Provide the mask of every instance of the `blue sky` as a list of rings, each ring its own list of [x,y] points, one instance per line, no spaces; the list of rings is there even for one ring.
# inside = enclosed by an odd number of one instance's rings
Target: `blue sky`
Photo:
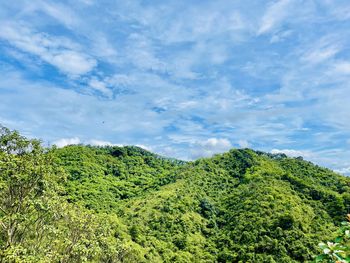
[[[350,2],[333,0],[225,1],[111,1],[85,0],[63,1],[0,1],[0,123],[31,137],[41,138],[45,144],[56,144],[60,146],[73,143],[138,145],[164,155],[184,159],[193,159],[226,151],[231,148],[248,147],[275,153],[284,152],[292,156],[302,156],[307,159],[345,174],[350,174]]]

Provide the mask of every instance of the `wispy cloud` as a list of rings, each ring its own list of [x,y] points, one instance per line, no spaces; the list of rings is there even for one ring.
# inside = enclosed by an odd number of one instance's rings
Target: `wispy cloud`
[[[338,169],[334,170],[337,172],[341,174],[347,175],[350,176],[350,165],[349,167],[345,167]]]
[[[283,153],[287,155],[287,156],[294,157],[301,157],[310,158],[312,155],[312,153],[308,151],[304,151],[291,149],[273,149],[272,148],[271,153],[276,154]]]
[[[22,24],[10,22],[3,22],[0,34],[0,38],[7,41],[10,44],[16,47],[20,50],[39,57],[39,58],[57,68],[62,72],[71,76],[75,76],[85,74],[91,71],[97,64],[96,60],[88,55],[80,52],[77,44],[66,38],[62,37],[54,37],[44,33],[35,32]]]
[[[209,138],[209,139],[202,141],[197,141],[193,144],[191,152],[192,154],[192,158],[197,159],[195,158],[202,157],[207,157],[217,153],[221,153],[229,150],[232,146],[231,142],[228,139],[224,138]]]
[[[88,84],[90,87],[104,94],[109,97],[112,95],[112,91],[111,90],[107,88],[106,83],[97,79],[96,77],[92,77],[89,81]]]
[[[337,61],[334,65],[334,70],[338,73],[342,74],[346,74],[349,75],[350,73],[350,62],[348,61]]]
[[[53,145],[55,145],[60,148],[64,147],[68,145],[73,145],[80,144],[81,142],[79,138],[78,137],[75,137],[71,138],[62,138],[58,140],[53,142]]]
[[[311,63],[319,63],[324,61],[328,59],[333,57],[339,52],[339,48],[332,46],[328,47],[326,47],[322,49],[318,50],[315,50],[315,47],[313,47],[313,51],[307,54],[305,54],[304,60]]]
[[[293,5],[293,0],[279,0],[269,6],[266,12],[262,18],[261,24],[259,29],[258,30],[258,34],[263,34],[268,32],[275,28],[278,24],[282,22],[284,18],[286,18],[290,13],[290,9],[289,8],[292,3]]]
[[[43,1],[39,0],[40,1],[25,1],[21,4],[24,6],[23,13],[27,13],[38,12],[38,16],[41,12],[53,18],[69,28],[73,27],[75,25],[79,24],[78,18],[76,14],[67,6],[61,3],[57,3],[47,1]]]

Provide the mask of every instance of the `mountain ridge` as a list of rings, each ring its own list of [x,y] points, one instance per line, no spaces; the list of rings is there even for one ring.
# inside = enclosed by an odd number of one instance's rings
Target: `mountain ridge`
[[[281,154],[271,154],[249,149],[233,149],[226,153],[216,155],[210,158],[203,158],[177,166],[172,166],[166,177],[172,179],[162,183],[154,183],[152,187],[143,190],[140,195],[136,193],[130,198],[123,198],[122,205],[117,214],[126,220],[133,241],[141,246],[147,260],[158,262],[168,261],[185,262],[197,259],[201,262],[235,262],[241,260],[245,262],[264,262],[265,258],[278,259],[272,255],[277,251],[284,258],[284,262],[296,262],[311,260],[311,255],[316,252],[317,241],[311,246],[311,239],[316,239],[318,230],[332,236],[332,232],[322,228],[320,222],[325,221],[332,230],[341,221],[346,213],[346,208],[349,204],[349,179],[299,158],[291,158]],[[252,220],[254,215],[272,223],[266,225],[258,220],[250,231],[257,234],[258,239],[252,238],[249,231],[244,230],[247,226],[245,220]],[[246,244],[259,244],[261,237],[276,243],[274,249],[268,250],[262,245],[252,248]],[[191,250],[193,239],[203,241],[201,253]],[[166,258],[162,255],[159,241],[165,238],[161,244],[172,252],[173,257]],[[240,235],[237,239],[227,238],[233,233]],[[207,252],[216,249],[217,243],[221,252]],[[193,226],[197,224],[201,226],[200,231]],[[156,251],[150,252],[147,248],[153,247]],[[162,175],[152,177],[157,181]],[[276,230],[284,233],[278,237]],[[216,237],[215,231],[224,237]],[[283,236],[284,246],[279,244]],[[148,166],[146,155],[143,162]],[[232,225],[231,220],[235,221],[238,226]],[[231,252],[243,250],[251,252]],[[302,256],[298,250],[304,249]],[[239,245],[231,244],[235,240]],[[297,241],[305,238],[303,243]],[[124,161],[128,162],[128,155]],[[138,176],[134,172],[134,179]],[[188,229],[182,227],[184,223]],[[258,230],[259,225],[263,230]],[[291,236],[285,235],[292,232]],[[241,218],[245,214],[246,219]]]

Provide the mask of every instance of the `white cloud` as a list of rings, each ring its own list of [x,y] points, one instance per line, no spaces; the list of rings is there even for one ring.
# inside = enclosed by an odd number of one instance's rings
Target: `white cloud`
[[[311,157],[312,155],[312,153],[308,151],[302,150],[284,149],[272,149],[271,152],[272,154],[276,154],[283,153],[287,155],[288,156],[293,157],[297,157],[301,156],[307,158]]]
[[[152,151],[153,147],[142,144],[136,144],[134,145],[148,151]]]
[[[303,58],[305,61],[313,63],[319,63],[331,58],[335,55],[340,51],[339,47],[335,46],[329,46],[331,47],[326,47],[322,49],[315,50],[314,51],[315,47],[313,47],[313,50]]]
[[[91,57],[78,50],[78,45],[65,38],[57,37],[53,37],[45,33],[35,32],[28,28],[20,24],[4,22],[2,25],[2,29],[0,32],[0,38],[7,40],[12,45],[20,50],[37,56],[41,59],[57,68],[64,73],[73,76],[82,75],[91,71],[97,65],[97,61]]]
[[[346,175],[350,175],[350,166],[348,167],[344,167],[334,170],[335,172]]]
[[[118,146],[121,147],[130,145],[128,144],[116,144],[109,141],[107,141],[95,139],[86,140],[82,141],[80,138],[76,137],[71,137],[73,138],[62,138],[53,142],[52,144],[57,146],[59,148],[66,147],[64,146],[73,145],[82,144],[94,146]],[[144,145],[145,144],[135,144],[135,146],[139,147],[148,151],[152,151],[152,147]]]
[[[112,95],[112,89],[111,91],[108,87],[107,89],[107,83],[103,81],[98,80],[96,77],[94,77],[90,79],[89,83],[88,83],[90,87],[98,91],[99,91],[105,95],[109,97]]]
[[[199,43],[212,38],[213,36],[218,37],[222,37],[224,34],[227,38],[234,39],[240,39],[240,33],[246,30],[250,22],[250,20],[243,18],[238,9],[227,3],[213,2],[209,2],[194,6],[188,5],[185,8],[181,5],[169,6],[170,8],[163,10],[156,10],[156,12],[162,12],[162,16],[154,16],[158,19],[151,21],[156,33],[156,37],[167,43],[195,42]]]
[[[277,43],[283,41],[289,37],[293,34],[293,31],[291,30],[284,30],[286,31],[278,32],[271,37],[270,42],[271,43]]]
[[[343,22],[346,20],[350,19],[350,6],[348,2],[349,1],[339,1],[327,0],[323,0],[322,3],[323,4],[325,5],[325,10],[327,10],[330,14],[334,18]]]
[[[150,69],[150,70],[163,72],[166,70],[165,65],[155,54],[153,44],[153,42],[145,36],[137,34],[131,34],[128,39],[128,43],[126,53],[130,63],[131,62],[137,67],[141,69]]]
[[[262,19],[260,27],[258,31],[258,35],[266,33],[270,31],[280,23],[287,17],[290,12],[288,8],[293,1],[291,0],[280,0],[270,6],[267,10]]]
[[[53,144],[60,148],[65,147],[63,146],[71,145],[80,144],[81,142],[79,138],[78,137],[75,137],[71,138],[63,138],[53,142]]]
[[[196,141],[193,146],[191,153],[193,158],[204,157],[212,156],[213,154],[220,153],[224,152],[229,150],[232,146],[231,142],[227,139],[223,138],[209,138],[209,139],[202,141]]]
[[[128,146],[128,144],[116,144],[108,141],[93,139],[86,141],[86,144],[93,146],[120,146],[118,147]],[[135,146],[139,147],[148,151],[152,151],[152,147],[144,145],[145,144],[135,144]]]
[[[85,74],[91,71],[97,64],[96,60],[93,59],[81,53],[71,50],[64,50],[56,52],[58,54],[43,54],[41,57],[49,63],[55,66],[65,73],[72,75],[80,75]]]
[[[229,140],[221,138],[211,138],[205,141],[197,143],[202,146],[204,149],[213,150],[225,150],[231,147],[231,144]]]
[[[78,23],[76,14],[73,13],[71,9],[64,5],[59,3],[50,3],[47,1],[42,1],[38,0],[40,1],[30,1],[30,4],[27,6],[31,9],[36,9],[40,10],[44,12],[48,15],[52,17],[65,25],[65,26],[70,27],[73,25]]]
[[[95,1],[93,0],[78,0],[81,2],[87,5],[91,5],[95,4]]]
[[[250,147],[250,145],[248,141],[246,140],[240,140],[239,139],[238,144],[241,148],[246,148]]]
[[[350,62],[346,61],[338,61],[340,62],[336,62],[334,66],[334,70],[338,73],[345,74],[350,74]]]
[[[88,141],[87,140],[87,144],[94,146],[122,146],[119,144],[114,144],[108,141],[106,141],[93,139]]]

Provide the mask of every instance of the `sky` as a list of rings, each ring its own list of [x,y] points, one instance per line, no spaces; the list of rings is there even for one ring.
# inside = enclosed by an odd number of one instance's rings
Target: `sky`
[[[81,143],[95,145],[137,145],[166,156],[188,160],[209,156],[236,148],[250,148],[275,153],[283,152],[290,156],[302,156],[306,159],[350,176],[350,2],[346,0],[292,0],[264,1],[260,0],[240,1],[171,0],[119,1],[89,0],[59,1],[17,0],[0,2],[0,124],[19,131],[26,136],[42,139],[44,144],[61,146]]]

